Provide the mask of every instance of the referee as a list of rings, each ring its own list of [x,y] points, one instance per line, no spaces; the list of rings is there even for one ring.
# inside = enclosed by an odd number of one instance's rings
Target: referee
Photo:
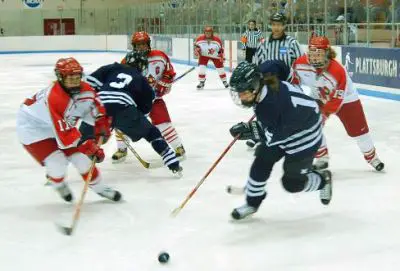
[[[285,16],[280,13],[276,13],[270,17],[271,29],[271,34],[269,37],[258,44],[256,52],[256,64],[260,65],[262,63],[267,60],[283,60],[290,68],[295,60],[302,55],[301,49],[299,44],[296,39],[290,36],[285,34],[286,20]]]
[[[285,34],[286,20],[285,16],[280,13],[276,13],[270,17],[271,31],[271,35],[266,39],[260,42],[257,47],[256,52],[254,59],[256,64],[260,65],[267,60],[280,60],[285,62],[289,67],[290,70],[293,62],[302,55],[301,49],[299,44],[296,39],[290,36]],[[253,149],[258,142],[251,140],[246,141],[246,145]]]
[[[258,29],[256,27],[256,21],[253,19],[248,21],[248,28],[243,34],[241,38],[241,41],[243,45],[243,50],[245,50],[245,58],[247,62],[252,63],[253,57],[256,52],[257,48],[257,46],[261,41],[263,39],[262,32]]]

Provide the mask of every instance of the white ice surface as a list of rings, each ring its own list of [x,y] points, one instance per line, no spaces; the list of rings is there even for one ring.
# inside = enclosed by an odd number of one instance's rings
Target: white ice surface
[[[334,116],[328,123],[326,130],[331,156],[331,165],[334,175],[334,196],[330,206],[326,207],[320,204],[317,193],[304,193],[293,195],[285,192],[280,183],[281,163],[275,167],[268,185],[268,196],[258,212],[250,219],[237,223],[230,221],[230,211],[244,202],[243,196],[232,196],[225,193],[226,184],[244,185],[253,156],[242,142],[237,142],[178,216],[173,219],[169,217],[171,210],[180,204],[231,141],[228,130],[233,123],[248,120],[253,112],[235,106],[219,80],[215,70],[209,70],[205,90],[196,91],[197,73],[193,72],[175,84],[171,93],[165,98],[174,124],[183,140],[188,158],[183,163],[184,175],[183,179],[174,179],[165,168],[148,170],[141,167],[131,154],[124,164],[114,165],[109,161],[116,145],[112,139],[106,146],[107,158],[99,167],[106,183],[122,191],[125,201],[118,204],[103,200],[90,191],[84,204],[76,234],[70,237],[63,236],[55,229],[54,222],[70,225],[74,205],[65,204],[51,188],[44,186],[44,170],[25,151],[16,139],[15,118],[19,106],[25,97],[47,86],[54,79],[53,66],[59,57],[73,55],[81,62],[88,73],[97,67],[122,58],[121,54],[73,53],[65,54],[0,55],[0,270],[52,271],[111,270],[119,271],[176,270],[278,271],[301,270],[400,270],[400,162],[400,102],[361,97],[363,102],[376,147],[387,168],[384,173],[377,173],[365,162],[354,141],[347,136],[340,122]],[[70,167],[68,181],[78,199],[83,185],[74,168]],[[133,145],[145,159],[154,160],[158,157],[147,143],[140,142]],[[164,249],[172,256],[169,264],[162,266],[157,262],[157,254]],[[178,75],[189,68],[183,65],[175,65]]]

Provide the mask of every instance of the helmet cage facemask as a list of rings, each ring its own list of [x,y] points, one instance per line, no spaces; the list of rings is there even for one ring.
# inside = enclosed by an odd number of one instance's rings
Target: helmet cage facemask
[[[322,68],[327,64],[328,60],[328,51],[327,49],[323,49],[310,46],[308,52],[308,58],[309,62],[314,68],[319,69],[317,68]]]
[[[79,84],[78,86],[74,87],[66,87],[65,82],[65,77],[71,75],[75,75],[79,74],[81,79],[83,74],[81,73],[74,73],[68,74],[63,76],[60,72],[60,71],[56,69],[55,72],[57,79],[57,80],[61,86],[68,94],[73,95],[80,93],[81,89],[81,85]]]
[[[235,104],[241,107],[248,108],[253,107],[256,101],[257,94],[259,93],[261,83],[260,80],[260,76],[255,76],[251,82],[244,82],[235,84],[235,86],[231,86],[230,91],[230,95],[232,99]],[[254,94],[254,98],[253,99],[249,101],[245,101],[240,98],[240,93],[245,93],[243,92],[248,92]]]

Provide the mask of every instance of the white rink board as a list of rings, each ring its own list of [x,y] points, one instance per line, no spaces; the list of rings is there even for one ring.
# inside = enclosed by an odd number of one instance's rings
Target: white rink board
[[[253,155],[242,142],[238,141],[175,220],[169,217],[170,211],[179,205],[232,139],[228,131],[233,124],[249,119],[253,112],[235,106],[219,80],[215,70],[209,70],[205,90],[196,91],[197,75],[194,71],[175,84],[166,101],[175,126],[183,140],[189,158],[183,163],[184,177],[178,180],[171,177],[166,169],[144,170],[131,154],[124,164],[114,165],[109,161],[116,144],[111,140],[105,147],[107,158],[99,167],[106,182],[121,191],[126,201],[120,204],[113,204],[100,198],[90,191],[83,207],[76,234],[71,237],[62,236],[55,228],[54,221],[68,224],[72,216],[73,206],[64,203],[51,188],[42,186],[45,181],[44,170],[29,156],[18,142],[15,131],[15,117],[19,106],[25,97],[48,85],[54,79],[53,66],[58,57],[74,56],[83,64],[86,72],[92,71],[99,66],[120,60],[123,54],[109,53],[56,53],[48,54],[0,55],[0,112],[2,117],[0,121],[0,169],[1,173],[0,190],[0,270],[54,271],[89,270],[147,271],[152,270],[202,271],[206,270],[299,271],[376,270],[397,271],[400,264],[400,200],[399,165],[400,141],[399,102],[363,97],[363,102],[377,149],[387,168],[386,173],[376,173],[364,161],[355,143],[349,138],[336,118],[329,120],[326,130],[334,175],[334,197],[330,207],[320,205],[317,193],[291,195],[283,190],[279,180],[282,173],[280,164],[275,167],[268,185],[268,197],[253,218],[239,223],[232,222],[229,215],[233,208],[245,202],[243,197],[227,195],[224,190],[228,184],[240,185],[245,183]],[[68,181],[77,198],[83,185],[74,169],[70,167]],[[134,146],[145,159],[157,159],[156,155],[147,143],[141,142]],[[157,255],[162,249],[170,252],[171,260],[167,266],[161,266],[157,261]],[[187,66],[175,65],[178,75],[187,70]]]

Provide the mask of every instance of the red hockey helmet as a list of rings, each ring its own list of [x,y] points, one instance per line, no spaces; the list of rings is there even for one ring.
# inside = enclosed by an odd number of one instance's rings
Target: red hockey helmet
[[[308,59],[310,64],[316,68],[322,68],[329,62],[329,58],[328,57],[330,45],[329,40],[327,37],[319,36],[317,37],[312,37],[309,42],[308,49]]]
[[[133,49],[134,50],[138,51],[142,51],[149,52],[151,49],[150,44],[151,40],[150,37],[147,32],[143,31],[139,31],[134,33],[131,38],[131,42]]]
[[[317,37],[313,37],[310,39],[308,47],[310,48],[321,49],[327,49],[330,47],[330,43],[328,38],[324,36],[315,36]]]
[[[62,58],[57,61],[55,67],[55,73],[57,77],[58,82],[60,83],[64,90],[70,94],[75,94],[80,92],[80,87],[81,79],[83,71],[83,68],[77,60],[72,57],[67,58]]]

